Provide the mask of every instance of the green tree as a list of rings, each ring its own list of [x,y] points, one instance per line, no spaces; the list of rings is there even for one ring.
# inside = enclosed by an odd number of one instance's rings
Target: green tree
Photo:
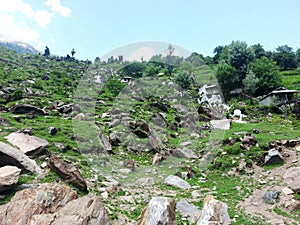
[[[291,47],[287,46],[288,45],[284,45],[276,48],[276,52],[274,53],[273,54],[273,60],[275,60],[276,61],[278,66],[283,70],[293,69],[297,68],[297,62],[296,55]]]
[[[217,46],[214,50],[215,55],[213,56],[213,60],[215,64],[220,63],[222,61],[227,62],[228,56],[228,46]]]
[[[249,73],[248,73],[243,81],[244,89],[243,87],[244,92],[245,92],[250,95],[254,95],[258,87],[259,79],[257,78],[252,70],[250,70]]]
[[[300,48],[298,48],[295,54],[296,56],[296,58],[299,65],[300,62]]]
[[[179,85],[182,88],[186,90],[190,88],[192,83],[192,80],[190,76],[187,72],[183,71],[180,71],[180,70],[175,73],[175,83]]]
[[[239,82],[240,86],[242,85],[242,81],[245,77],[246,73],[247,74],[250,63],[254,60],[254,53],[253,49],[247,46],[246,42],[240,41],[232,41],[232,42],[228,47],[228,64],[236,68],[239,76]]]
[[[230,99],[230,91],[235,89],[239,87],[238,82],[239,80],[237,70],[233,66],[223,63],[224,64],[219,64],[216,71],[216,76],[219,84],[222,90],[224,97],[226,100]]]
[[[156,75],[157,71],[156,73],[156,68],[153,63],[148,63],[147,68],[146,66],[145,73],[144,71],[145,76],[152,76]]]
[[[259,80],[257,84],[257,88],[255,92],[256,96],[268,94],[268,93],[281,86],[282,79],[279,71],[279,67],[276,64],[276,62],[271,60],[266,57],[261,57],[263,58],[257,59],[251,64],[251,69],[255,75],[255,77]]]
[[[253,49],[255,59],[256,58],[261,58],[262,56],[266,56],[266,52],[261,44],[257,43],[259,44],[255,44],[249,47]]]
[[[48,47],[47,46],[45,47],[45,51],[44,55],[46,56],[50,56],[50,51]]]
[[[120,72],[122,76],[127,76],[135,78],[139,78],[142,77],[146,69],[146,67],[145,63],[137,62],[133,62],[123,68],[122,68]]]
[[[72,57],[74,57],[74,56],[76,52],[74,49],[74,47],[71,52]]]

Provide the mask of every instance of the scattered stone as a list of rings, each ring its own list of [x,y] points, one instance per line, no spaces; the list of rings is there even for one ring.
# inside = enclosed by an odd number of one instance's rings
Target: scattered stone
[[[112,153],[112,145],[110,144],[108,136],[107,136],[103,134],[102,134],[100,135],[99,135],[101,143],[100,144],[102,148],[104,151],[105,152]]]
[[[189,166],[183,166],[185,167],[180,167],[182,168],[180,169],[184,171],[180,171],[176,172],[176,174],[174,174],[184,179],[190,179],[195,177],[196,176],[196,172]]]
[[[278,201],[279,196],[279,192],[275,190],[271,190],[271,191],[266,192],[263,197],[263,200],[267,203],[272,204],[276,203],[277,199]]]
[[[150,201],[147,206],[143,211],[139,219],[138,225],[159,225],[157,224],[166,225],[175,225],[176,223],[176,217],[175,210],[176,204],[174,199],[172,199],[164,197],[155,197],[150,200]]]
[[[43,173],[42,172],[41,168],[37,165],[35,161],[31,159],[21,151],[2,142],[0,142],[0,166],[4,166],[9,165],[15,166],[23,170],[28,171],[35,173],[39,175]]]
[[[291,189],[287,187],[285,187],[282,189],[282,193],[286,195],[290,195],[294,194],[294,191]]]
[[[241,140],[242,144],[241,142],[240,148],[244,150],[248,150],[246,151],[250,150],[251,147],[256,146],[257,146],[258,142],[255,136],[251,135],[245,135]]]
[[[135,161],[133,160],[124,160],[123,164],[125,168],[130,169],[132,172],[135,168]]]
[[[163,159],[163,155],[161,153],[157,153],[153,156],[152,165],[156,165],[160,163]]]
[[[186,190],[190,189],[190,187],[189,183],[184,180],[181,178],[177,176],[171,175],[166,178],[165,177],[164,183],[165,185],[169,185],[175,187]]]
[[[109,141],[112,146],[118,146],[121,142],[121,141],[117,134],[115,133],[111,133],[109,136]]]
[[[70,149],[70,146],[66,146],[59,142],[56,142],[54,143],[55,147],[56,147],[64,153],[65,152]]]
[[[24,128],[19,131],[25,134],[32,135],[33,130],[31,129],[33,128]]]
[[[155,184],[155,180],[154,179],[149,177],[144,177],[146,178],[140,178],[136,181],[138,185],[143,186],[151,186]]]
[[[41,165],[41,168],[45,169],[48,165],[48,163],[47,162],[43,162]]]
[[[50,135],[55,135],[57,133],[57,129],[54,127],[50,127],[49,126],[48,131]]]
[[[26,114],[41,115],[45,115],[46,113],[45,111],[34,106],[26,104],[20,105],[17,104],[15,105],[11,108],[11,112],[14,114]]]
[[[22,170],[14,166],[3,166],[5,167],[0,167],[0,192],[8,190],[12,188],[18,181],[19,175],[21,171]]]
[[[260,132],[260,130],[254,128],[252,131],[254,132],[252,133],[259,134]]]
[[[200,210],[194,205],[189,203],[185,200],[180,200],[176,205],[176,210],[178,210],[182,216],[187,218],[190,224],[194,224],[197,220],[201,214],[201,210]]]
[[[73,119],[77,120],[82,121],[86,120],[86,115],[83,113],[78,113],[76,116],[75,115]]]
[[[88,192],[86,183],[80,172],[74,165],[63,162],[56,156],[53,154],[52,154],[48,162],[49,167],[59,176],[66,182],[69,183],[80,190],[84,192]]]
[[[192,199],[199,199],[197,198],[201,197],[201,193],[200,190],[195,190],[193,191],[192,191],[191,195]]]
[[[166,148],[162,142],[161,138],[159,136],[155,130],[154,129],[150,129],[149,141],[150,145],[154,151],[159,152],[166,149]]]
[[[182,148],[178,148],[173,151],[172,154],[174,157],[183,158],[192,159],[196,159],[198,158],[196,154],[191,150],[187,148],[183,147],[185,148],[180,149]]]
[[[0,127],[9,126],[12,124],[5,118],[0,118]]]
[[[45,148],[49,144],[48,141],[42,139],[34,136],[31,136],[27,134],[16,132],[14,132],[5,137],[8,141],[10,143],[14,146],[20,149],[25,154],[33,157],[41,153]]]
[[[283,158],[279,151],[275,149],[271,149],[267,152],[269,153],[265,156],[264,163],[266,165],[275,165],[283,162]]]
[[[284,181],[288,186],[290,188],[296,193],[300,193],[300,178],[299,180],[300,174],[300,166],[296,167],[294,167],[288,168],[283,176]]]
[[[201,216],[199,220],[198,221],[197,225],[209,225],[216,224],[229,225],[231,221],[229,216],[228,213],[228,205],[220,201],[216,200],[211,196],[210,195],[205,198]]]

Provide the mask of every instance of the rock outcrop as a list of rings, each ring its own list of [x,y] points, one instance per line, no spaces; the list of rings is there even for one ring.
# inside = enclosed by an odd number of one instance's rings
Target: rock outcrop
[[[87,187],[87,185],[79,170],[73,165],[62,161],[56,156],[53,154],[52,154],[49,160],[48,164],[50,168],[66,182],[69,183],[80,190],[86,192],[88,192]]]
[[[175,210],[176,204],[174,199],[172,199],[164,197],[155,197],[151,199],[151,200],[143,211],[141,215],[139,220],[138,225],[159,225],[157,224],[164,225],[175,225],[176,223],[176,217]]]
[[[0,192],[5,191],[9,189],[18,182],[18,178],[21,171],[22,170],[14,166],[5,166],[0,168]]]
[[[190,187],[189,183],[177,176],[172,175],[168,176],[164,181],[164,184],[168,185],[182,189],[186,190],[190,188]]]
[[[202,213],[197,225],[208,225],[212,224],[217,225],[229,225],[231,221],[227,211],[228,207],[226,204],[218,200],[215,200],[212,195],[211,197],[210,195],[205,198]]]
[[[44,115],[47,113],[43,110],[34,106],[26,104],[18,105],[19,104],[15,105],[11,108],[11,112],[15,114],[27,114],[27,113],[29,114]]]
[[[13,147],[2,142],[0,142],[0,166],[4,166],[9,165],[15,166],[25,171],[29,171],[38,174],[38,175],[42,174],[42,172],[41,168],[37,165],[35,161],[31,159],[21,151],[20,150]]]
[[[57,225],[65,224],[80,225],[108,225],[110,224],[107,217],[106,211],[99,197],[92,195],[86,195],[80,198],[77,198],[77,194],[67,186],[56,183],[47,183],[42,185],[35,189],[27,189],[17,192],[9,203],[0,206],[0,224],[11,225],[50,225],[48,224]]]
[[[14,132],[5,137],[9,143],[18,148],[24,153],[27,155],[32,156],[34,156],[42,152],[49,143],[48,142],[48,141],[42,139],[34,136],[31,136],[27,134],[20,132]]]

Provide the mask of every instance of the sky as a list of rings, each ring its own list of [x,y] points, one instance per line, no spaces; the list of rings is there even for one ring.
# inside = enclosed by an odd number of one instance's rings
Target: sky
[[[0,0],[0,39],[6,39],[22,41],[30,44],[39,50],[44,52],[45,46],[49,47],[51,54],[66,56],[74,48],[76,52],[75,57],[81,59],[88,59],[93,60],[97,57],[103,57],[118,47],[138,42],[151,41],[160,41],[184,48],[191,52],[196,52],[205,55],[213,56],[213,51],[216,46],[229,44],[234,40],[246,41],[248,45],[259,43],[267,50],[272,50],[281,45],[287,44],[295,50],[300,47],[300,33],[299,24],[300,0],[253,0],[249,1],[233,0],[155,0],[148,1],[124,0],[5,0]]]

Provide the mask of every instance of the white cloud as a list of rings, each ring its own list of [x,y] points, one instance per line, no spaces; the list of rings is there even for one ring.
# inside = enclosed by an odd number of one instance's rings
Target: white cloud
[[[11,1],[6,1],[4,5],[4,3],[0,4],[0,12],[11,13],[20,12],[28,18],[32,18],[34,16],[34,12],[32,8],[29,4],[23,2],[23,0],[9,0]]]
[[[44,28],[49,24],[50,24],[53,16],[54,16],[53,14],[48,12],[48,11],[43,10],[39,10],[35,12],[34,19],[36,23],[40,26]]]
[[[39,32],[30,28],[25,24],[24,23],[20,24],[17,24],[12,15],[2,14],[0,12],[0,21],[5,21],[5,23],[0,23],[0,29],[3,39],[3,35],[6,39],[9,39],[27,42],[39,42],[39,36],[40,38]]]
[[[60,0],[47,0],[44,4],[50,8],[53,12],[57,12],[61,15],[65,17],[67,17],[71,15],[71,9],[62,5]]]

